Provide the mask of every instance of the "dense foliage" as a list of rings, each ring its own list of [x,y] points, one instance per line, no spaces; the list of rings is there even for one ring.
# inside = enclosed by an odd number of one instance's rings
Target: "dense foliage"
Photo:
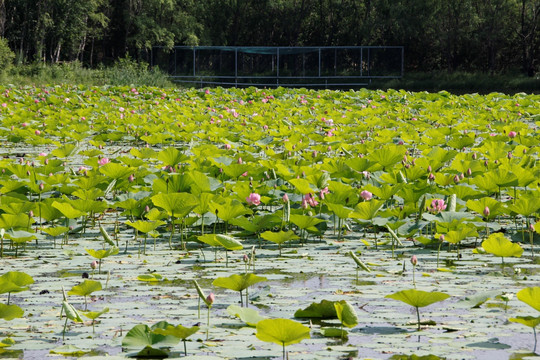
[[[128,53],[137,58],[146,58],[152,45],[243,45],[289,46],[370,45],[405,45],[407,70],[431,71],[437,69],[493,72],[519,69],[530,75],[537,71],[540,45],[540,0],[490,0],[430,1],[408,0],[393,1],[383,0],[310,0],[294,1],[272,0],[189,1],[171,0],[4,0],[0,7],[0,35],[6,37],[20,62],[39,61],[53,62],[79,60],[89,65],[111,61]]]

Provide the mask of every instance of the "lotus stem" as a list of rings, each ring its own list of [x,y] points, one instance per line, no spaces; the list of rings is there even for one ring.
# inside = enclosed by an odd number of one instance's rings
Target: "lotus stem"
[[[283,356],[283,360],[287,359],[286,358],[285,342],[282,342]]]
[[[184,349],[184,353],[186,357],[187,355],[187,350],[186,339],[183,339]]]
[[[417,330],[420,331],[420,327],[421,323],[420,320],[419,307],[414,307],[416,308],[417,318]]]
[[[535,327],[533,327],[534,343],[533,353],[536,353],[537,341],[537,336]]]
[[[241,289],[239,292],[240,293],[241,307],[243,307],[243,297]]]
[[[65,335],[68,319],[67,315],[66,318],[66,319],[63,330],[63,336],[62,338],[64,342],[65,339]]]
[[[210,339],[209,338],[209,334],[210,322],[210,314],[211,306],[208,306],[207,317],[207,323],[206,340]]]

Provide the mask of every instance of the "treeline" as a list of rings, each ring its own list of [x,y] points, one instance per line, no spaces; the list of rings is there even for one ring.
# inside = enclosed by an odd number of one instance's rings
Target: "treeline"
[[[110,63],[119,58],[128,55],[136,59],[146,59],[152,46],[196,45],[267,46],[405,45],[406,71],[430,71],[434,70],[496,72],[522,71],[532,76],[540,68],[540,0],[197,0],[0,0],[0,35],[6,39],[17,63],[42,62],[53,63],[78,60],[88,66]]]

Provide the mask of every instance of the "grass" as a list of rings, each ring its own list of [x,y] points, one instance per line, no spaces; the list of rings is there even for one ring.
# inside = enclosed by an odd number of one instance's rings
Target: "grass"
[[[5,84],[26,85],[34,85],[38,86],[60,84],[99,86],[109,85],[114,86],[153,86],[165,88],[178,87],[185,87],[185,85],[172,82],[165,73],[157,69],[150,69],[147,63],[139,63],[129,58],[121,58],[113,66],[94,69],[84,68],[80,62],[72,62],[48,65],[41,63],[37,63],[14,66],[0,74],[0,81]],[[510,94],[521,92],[528,93],[540,93],[540,75],[529,77],[519,73],[503,74],[492,75],[483,73],[450,72],[421,72],[407,73],[400,79],[375,79],[367,87],[371,89],[403,89],[409,91],[421,91],[436,92],[445,90],[455,94],[474,93],[485,94],[493,92],[500,92]]]
[[[147,63],[139,63],[129,58],[125,58],[118,60],[112,67],[103,67],[96,69],[84,68],[80,62],[72,62],[48,65],[49,64],[37,63],[13,66],[1,73],[0,78],[3,84],[26,85],[34,85],[39,86],[61,84],[96,86],[103,86],[107,85],[116,86],[152,86],[164,88],[176,87],[169,79],[167,75],[159,70],[149,69]]]
[[[385,90],[390,89],[402,89],[410,91],[421,91],[436,92],[445,90],[452,93],[462,94],[467,93],[474,93],[485,94],[493,92],[500,92],[509,94],[521,92],[530,93],[540,93],[540,75],[533,77],[528,77],[522,74],[517,73],[513,74],[500,74],[492,75],[483,73],[447,72],[428,72],[424,73],[406,73],[402,79],[380,80],[374,80],[368,88]]]

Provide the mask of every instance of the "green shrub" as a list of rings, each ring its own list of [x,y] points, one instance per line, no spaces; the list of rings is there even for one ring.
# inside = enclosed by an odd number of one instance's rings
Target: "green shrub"
[[[15,55],[13,52],[9,47],[7,40],[4,38],[0,38],[0,73],[5,71],[6,70],[10,68],[13,63],[14,57],[15,59]]]

